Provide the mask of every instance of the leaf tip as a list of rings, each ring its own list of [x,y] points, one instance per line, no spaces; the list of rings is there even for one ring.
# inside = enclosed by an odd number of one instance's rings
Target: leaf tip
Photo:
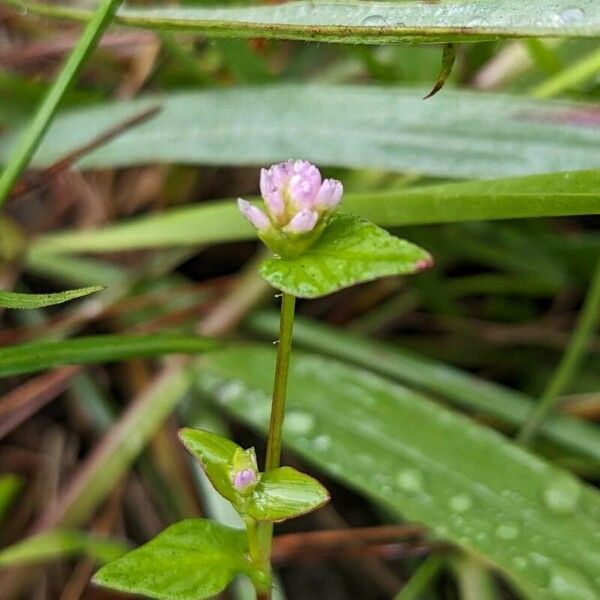
[[[415,263],[416,271],[419,272],[426,270],[433,267],[435,263],[433,257],[429,255],[427,258],[421,259],[419,260]]]

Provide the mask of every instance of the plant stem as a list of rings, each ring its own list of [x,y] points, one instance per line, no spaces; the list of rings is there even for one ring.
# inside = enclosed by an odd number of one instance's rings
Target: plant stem
[[[285,410],[285,405],[293,329],[295,306],[295,296],[284,292],[282,296],[277,357],[272,402],[270,423],[268,434],[265,471],[276,469],[280,464],[282,441],[282,432]],[[258,527],[258,536],[260,543],[260,547],[266,566],[270,571],[270,561],[273,532],[273,523],[260,523]],[[270,591],[265,592],[257,589],[257,600],[269,600],[271,596]]]
[[[86,26],[84,31],[42,102],[0,177],[0,207],[8,197],[13,186],[29,163],[49,126],[64,95],[95,48],[102,34],[111,21],[122,0],[102,0],[92,18]]]
[[[268,436],[265,471],[276,469],[280,464],[282,441],[282,429],[284,417],[287,386],[295,307],[295,296],[283,292],[282,297],[278,349],[275,374],[275,379],[272,400],[271,415]]]
[[[518,434],[517,439],[522,445],[528,445],[539,431],[541,427],[554,407],[560,395],[566,388],[574,376],[600,318],[600,259],[599,259],[575,329],[565,352],[558,366],[545,389],[539,401]]]

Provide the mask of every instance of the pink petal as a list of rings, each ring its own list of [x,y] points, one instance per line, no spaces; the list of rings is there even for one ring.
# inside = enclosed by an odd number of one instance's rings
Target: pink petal
[[[238,198],[238,207],[245,218],[259,231],[265,231],[271,226],[271,222],[265,213],[260,209],[249,202],[241,198]]]
[[[303,210],[295,214],[283,230],[287,232],[297,234],[305,233],[311,231],[316,225],[319,216],[317,212],[309,210]]]
[[[268,169],[261,169],[260,180],[260,186],[261,194],[264,200],[268,210],[272,217],[276,220],[280,218],[285,213],[285,205],[283,193],[285,184],[281,182],[283,175],[281,170],[275,170],[277,166]],[[288,182],[286,177],[285,182]]]
[[[323,182],[318,192],[316,200],[316,206],[324,210],[333,210],[341,201],[343,194],[343,187],[340,181],[333,179],[325,179]]]

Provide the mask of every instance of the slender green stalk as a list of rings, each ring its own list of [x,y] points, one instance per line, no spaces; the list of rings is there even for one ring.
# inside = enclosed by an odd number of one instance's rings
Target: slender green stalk
[[[550,380],[539,401],[518,434],[517,440],[525,445],[529,444],[537,434],[554,407],[560,394],[564,391],[572,380],[583,356],[600,318],[600,258],[598,263],[576,326],[568,346],[556,370]]]
[[[282,443],[282,430],[284,417],[287,386],[295,307],[295,296],[283,292],[282,298],[278,349],[269,429],[268,438],[265,471],[269,471],[279,467]]]
[[[5,202],[13,186],[29,163],[40,143],[51,122],[64,95],[75,79],[88,58],[96,47],[103,32],[112,20],[114,15],[122,0],[102,0],[61,70],[42,102],[0,177],[0,206]]]
[[[295,296],[283,292],[282,297],[279,332],[278,348],[273,391],[270,423],[268,433],[265,471],[276,469],[280,464],[282,441],[282,435],[291,349],[295,307]],[[273,532],[273,523],[260,523],[258,533],[261,550],[266,568],[270,570],[270,561]],[[270,592],[265,593],[257,589],[258,599],[267,600],[271,597]]]

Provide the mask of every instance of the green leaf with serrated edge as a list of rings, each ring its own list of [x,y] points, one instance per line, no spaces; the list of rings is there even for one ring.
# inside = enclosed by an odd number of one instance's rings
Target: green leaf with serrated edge
[[[25,539],[0,551],[0,567],[4,567],[33,564],[50,560],[86,554],[101,563],[112,561],[123,555],[129,549],[123,543],[88,534],[82,531],[57,529],[43,532]]]
[[[432,265],[432,258],[426,251],[413,244],[395,237],[377,226],[357,216],[339,213],[333,216],[319,239],[303,254],[295,258],[285,259],[278,256],[267,260],[260,266],[260,274],[275,288],[299,297],[308,298],[319,297],[356,284],[387,276],[395,275],[410,274]]]
[[[252,570],[246,558],[246,536],[244,531],[227,527],[216,522],[202,519],[188,519],[172,525],[146,544],[100,569],[93,578],[94,583],[124,592],[138,594],[161,600],[200,600],[211,597],[223,591],[238,573],[252,574]]]
[[[219,347],[220,343],[216,340],[189,334],[152,334],[150,335],[103,335],[79,337],[62,341],[51,341],[33,342],[7,347],[0,349],[0,377],[11,375],[35,372],[62,365],[112,362],[140,357],[150,357],[173,353],[183,353],[190,354],[213,350]]]
[[[244,507],[244,512],[253,518],[260,521],[282,521],[303,515],[318,508],[327,502],[330,498],[328,491],[315,479],[290,467],[281,467],[272,471],[263,473],[259,483],[253,491],[247,503]]]
[[[425,524],[434,534],[488,560],[534,598],[593,600],[600,597],[597,561],[600,551],[600,494],[566,472],[524,450],[492,430],[429,400],[427,397],[368,372],[336,361],[295,352],[291,361],[284,441],[289,447],[325,473],[407,519]],[[267,431],[275,352],[271,347],[252,345],[209,354],[197,373],[198,384],[237,419],[261,431]]]
[[[240,500],[239,495],[232,485],[231,478],[231,467],[236,450],[241,449],[241,447],[228,439],[209,431],[187,428],[179,431],[179,436],[186,448],[198,459],[212,484],[219,494],[235,504]]]
[[[46,294],[34,294],[0,291],[0,307],[16,309],[34,309],[62,303],[103,290],[104,286],[92,286],[59,292]]]

